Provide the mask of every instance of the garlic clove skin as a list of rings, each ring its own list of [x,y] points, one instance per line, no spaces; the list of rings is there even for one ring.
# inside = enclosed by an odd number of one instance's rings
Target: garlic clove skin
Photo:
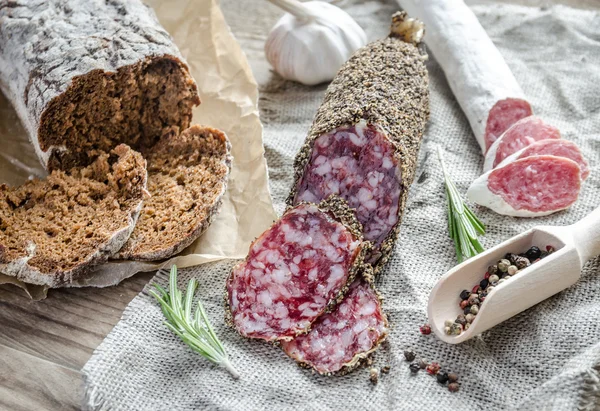
[[[287,13],[278,21],[269,34],[265,46],[266,57],[276,72],[286,79],[295,81],[307,85],[315,85],[332,80],[339,69],[356,50],[367,44],[367,37],[364,31],[345,11],[331,4],[321,1],[312,1],[301,4],[308,8],[316,18],[299,18],[291,14]]]

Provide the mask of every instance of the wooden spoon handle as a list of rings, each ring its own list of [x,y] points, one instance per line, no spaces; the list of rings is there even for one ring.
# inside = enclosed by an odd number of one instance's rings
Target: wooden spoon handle
[[[598,207],[586,217],[571,226],[574,240],[574,245],[578,252],[581,258],[582,265],[592,258],[600,255],[600,207]]]

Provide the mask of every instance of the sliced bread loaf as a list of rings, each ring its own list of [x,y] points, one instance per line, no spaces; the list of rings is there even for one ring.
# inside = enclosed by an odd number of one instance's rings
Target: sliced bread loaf
[[[207,229],[215,215],[219,212],[231,165],[230,144],[225,134],[219,130],[204,126],[194,125],[179,135],[167,135],[158,143],[144,154],[148,162],[148,187],[151,197],[144,201],[143,209],[137,224],[129,240],[116,257],[122,259],[147,260],[158,260],[167,258],[179,252],[189,245]]]
[[[101,150],[107,152],[122,142],[137,150],[142,150],[155,144],[167,130],[175,127],[180,132],[190,126],[193,107],[200,103],[197,87],[182,56],[165,29],[161,27],[152,9],[139,0],[29,0],[24,2],[0,1],[0,87],[15,106],[41,161],[46,168],[67,170],[76,165],[88,165]]]
[[[123,246],[131,234],[139,215],[146,190],[147,175],[146,162],[141,155],[122,143],[109,153],[100,154],[88,167],[73,168],[67,172],[58,170],[54,171],[44,180],[35,179],[15,188],[0,184],[0,272],[13,276],[25,282],[55,287],[67,286],[93,265],[105,261]]]

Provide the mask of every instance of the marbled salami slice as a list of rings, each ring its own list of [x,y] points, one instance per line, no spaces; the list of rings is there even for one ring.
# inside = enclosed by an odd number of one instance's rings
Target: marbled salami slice
[[[318,205],[310,204],[301,204],[289,210],[269,229],[258,238],[251,246],[246,260],[234,268],[227,282],[228,302],[234,326],[244,337],[262,339],[267,341],[290,340],[300,334],[307,332],[313,322],[324,312],[340,301],[362,264],[365,252],[369,247],[369,243],[364,243],[360,234],[361,228],[346,203],[339,199],[330,199]]]
[[[538,117],[534,116],[530,116],[520,120],[513,125],[494,142],[486,155],[484,166],[484,173],[498,166],[504,159],[525,147],[537,141],[549,139],[561,139],[560,131],[557,128],[547,124]]]
[[[574,142],[561,139],[549,139],[538,141],[524,148],[508,157],[499,164],[498,167],[502,167],[512,162],[522,158],[544,155],[551,155],[559,157],[564,157],[573,160],[579,165],[581,172],[581,179],[586,180],[590,173],[589,166],[579,148]]]
[[[423,25],[400,12],[393,17],[390,37],[372,43],[357,51],[340,70],[328,88],[324,101],[318,111],[305,143],[295,160],[295,181],[287,203],[293,205],[305,201],[317,202],[333,194],[341,196],[356,210],[357,218],[364,226],[365,239],[374,242],[374,249],[368,260],[378,272],[389,258],[398,235],[400,222],[405,205],[409,187],[414,178],[419,147],[429,113],[428,75],[424,62],[426,56],[418,47],[423,31]]]
[[[577,200],[581,186],[580,166],[575,162],[567,158],[548,155],[521,158],[503,167],[494,169],[475,180],[469,188],[467,195],[470,200],[476,203],[487,207],[500,214],[513,216],[530,217],[547,215],[569,207]]]
[[[388,331],[388,323],[376,291],[364,280],[357,280],[351,285],[347,296],[331,313],[325,314],[317,320],[308,334],[299,336],[290,341],[282,342],[282,348],[288,355],[304,365],[312,367],[321,374],[327,374],[349,370],[360,363],[360,360],[366,357],[377,348],[387,335]]]
[[[493,106],[489,112],[486,125],[485,135],[486,149],[489,151],[495,141],[511,127],[519,121],[532,115],[532,110],[530,104],[522,99],[509,98],[499,101]]]

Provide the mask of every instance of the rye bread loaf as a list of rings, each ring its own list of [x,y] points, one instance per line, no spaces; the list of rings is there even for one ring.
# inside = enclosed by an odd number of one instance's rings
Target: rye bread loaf
[[[145,201],[139,220],[129,240],[115,258],[145,260],[160,260],[176,254],[189,245],[207,229],[215,215],[219,212],[231,165],[230,144],[225,134],[219,130],[204,126],[194,125],[179,135],[167,135],[145,154],[148,164],[148,187],[151,197]]]
[[[36,0],[18,1],[0,0],[0,87],[12,102],[28,133],[42,164],[47,168],[67,170],[76,165],[87,165],[101,152],[108,152],[120,143],[124,143],[141,152],[154,145],[167,131],[178,134],[190,125],[193,106],[200,104],[197,87],[186,65],[168,33],[161,27],[152,9],[137,0]]]
[[[68,171],[55,170],[44,180],[33,179],[16,188],[0,185],[0,272],[13,276],[24,282],[55,287],[68,286],[94,264],[104,262],[125,244],[135,225],[141,209],[147,180],[146,162],[141,155],[122,143],[109,153],[101,154],[89,166],[74,168]]]

